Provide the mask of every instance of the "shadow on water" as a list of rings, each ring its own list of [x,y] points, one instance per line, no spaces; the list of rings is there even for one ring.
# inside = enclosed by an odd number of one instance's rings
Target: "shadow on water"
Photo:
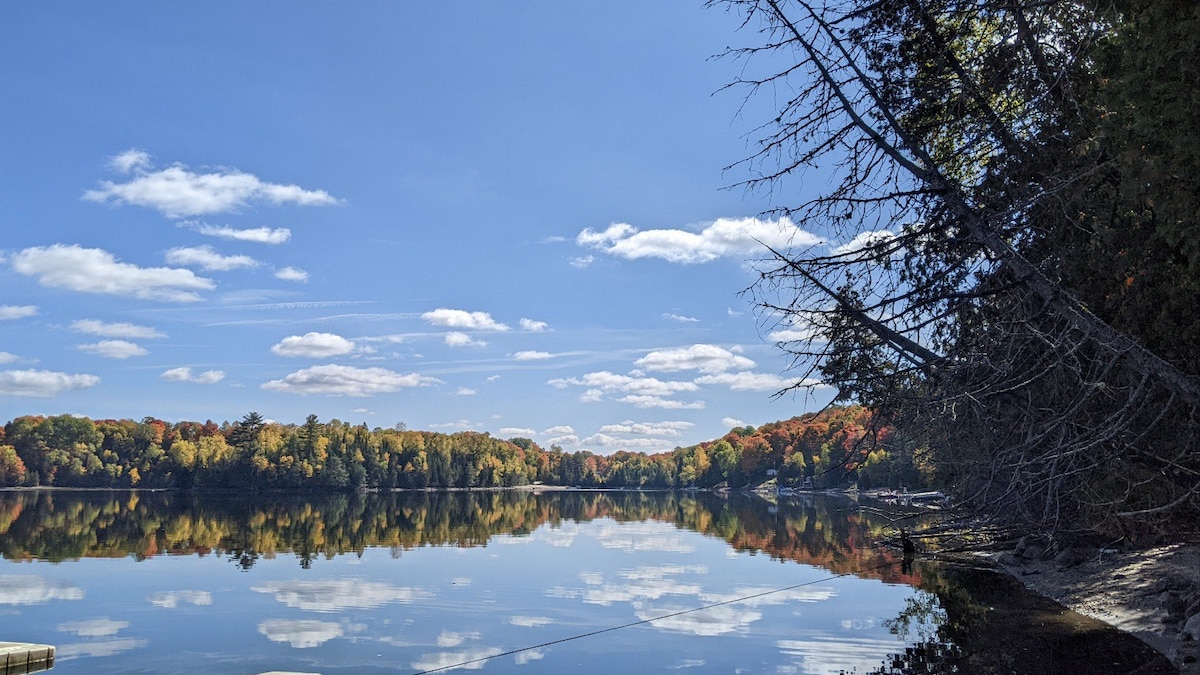
[[[0,491],[0,556],[9,560],[63,561],[84,558],[148,558],[158,556],[220,556],[242,570],[250,570],[260,559],[293,554],[303,569],[340,555],[360,555],[368,548],[386,548],[397,558],[407,550],[430,546],[479,547],[499,536],[523,537],[542,527],[606,518],[621,522],[654,520],[725,541],[732,549],[822,568],[834,575],[851,575],[918,588],[900,615],[888,620],[888,628],[912,645],[871,672],[882,673],[1175,673],[1165,658],[1137,640],[1031,593],[1006,574],[969,565],[905,561],[902,552],[881,544],[896,535],[892,514],[843,498],[810,496],[770,502],[753,495],[667,492],[568,491],[416,492],[353,494],[251,494],[25,491]]]

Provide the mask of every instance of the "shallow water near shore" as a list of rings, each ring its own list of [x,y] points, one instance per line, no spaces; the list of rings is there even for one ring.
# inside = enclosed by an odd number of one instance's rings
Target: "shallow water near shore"
[[[279,670],[328,673],[417,672],[458,668],[500,672],[654,672],[670,670],[796,673],[1011,672],[1173,672],[1144,644],[1027,592],[1011,578],[993,571],[918,561],[910,568],[881,541],[895,534],[889,513],[840,497],[812,496],[772,502],[752,495],[571,491],[548,492],[396,493],[352,495],[266,494],[239,496],[175,493],[0,491],[0,556],[11,562],[0,563],[0,639],[53,644],[59,649],[54,672],[88,673],[257,672]]]

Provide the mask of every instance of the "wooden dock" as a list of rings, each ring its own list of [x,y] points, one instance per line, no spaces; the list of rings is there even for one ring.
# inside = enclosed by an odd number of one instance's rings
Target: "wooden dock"
[[[20,675],[48,670],[53,668],[54,663],[55,647],[50,645],[9,642],[0,642],[0,675]]]

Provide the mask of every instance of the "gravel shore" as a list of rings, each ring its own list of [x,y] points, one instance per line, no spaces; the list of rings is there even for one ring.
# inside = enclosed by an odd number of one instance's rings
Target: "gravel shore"
[[[1104,622],[1135,636],[1165,655],[1186,675],[1200,675],[1200,546],[1179,544],[1135,551],[1116,551],[1104,549],[1069,549],[1046,561],[1032,544],[998,556],[996,561],[1028,588],[1078,613]]]

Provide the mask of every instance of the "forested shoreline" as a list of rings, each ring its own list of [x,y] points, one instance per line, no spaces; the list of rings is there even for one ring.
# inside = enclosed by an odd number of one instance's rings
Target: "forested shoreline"
[[[323,423],[313,414],[301,425],[269,422],[254,411],[235,423],[168,422],[148,417],[141,420],[93,420],[69,415],[16,417],[5,425],[0,440],[0,486],[102,488],[386,490],[440,488],[499,488],[541,484],[563,486],[625,488],[710,488],[722,485],[738,488],[774,478],[779,484],[830,487],[856,482],[865,487],[923,484],[930,476],[917,468],[916,453],[886,428],[875,429],[869,411],[859,406],[836,407],[757,427],[737,427],[719,439],[656,454],[622,451],[605,456],[588,451],[567,452],[555,445],[546,450],[528,438],[499,439],[481,432],[442,433],[410,430],[401,425],[385,429],[333,420]]]

